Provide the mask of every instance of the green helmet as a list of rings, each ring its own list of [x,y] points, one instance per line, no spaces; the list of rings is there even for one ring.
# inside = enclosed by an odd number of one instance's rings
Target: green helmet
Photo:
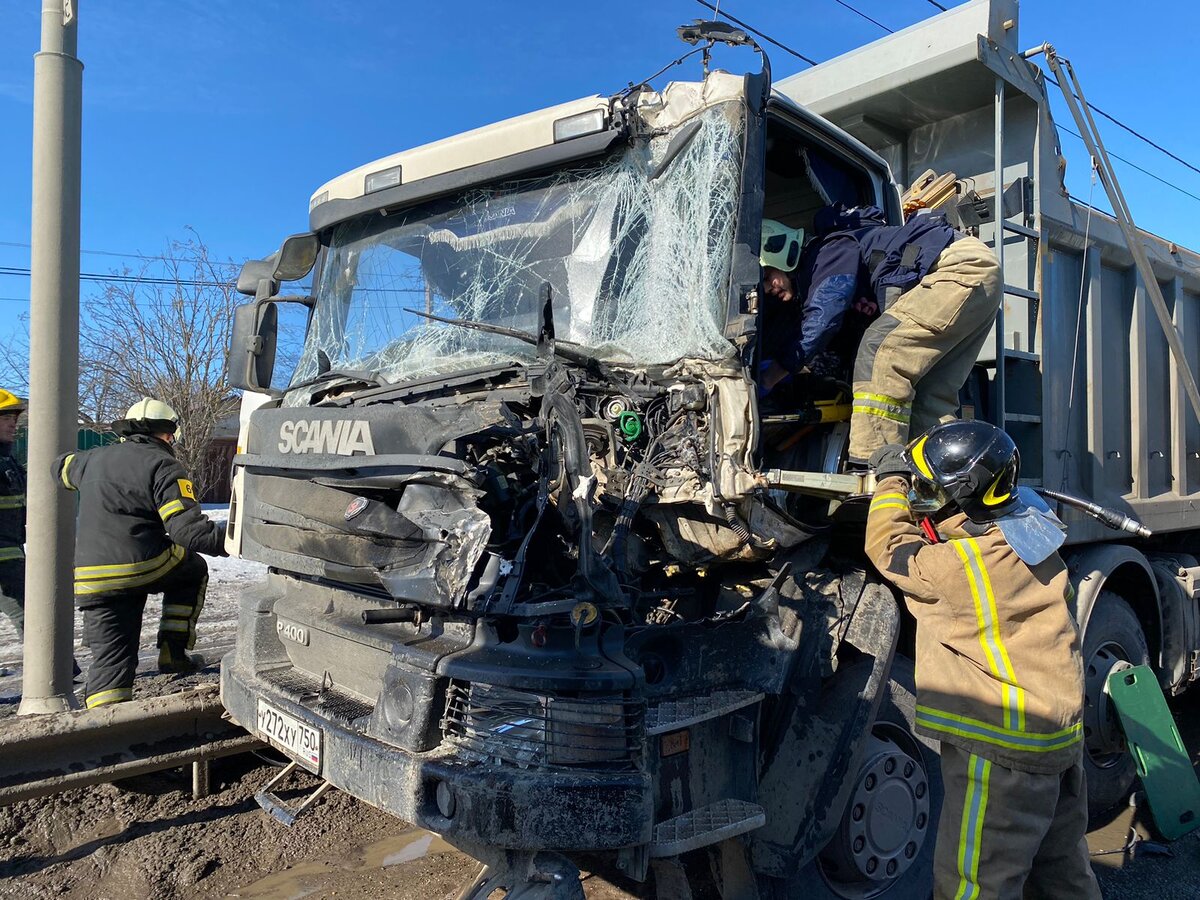
[[[790,228],[775,220],[763,218],[760,251],[760,264],[764,267],[772,267],[785,272],[792,272],[798,265],[804,240],[804,230],[800,228]]]
[[[113,422],[113,431],[122,436],[137,434],[158,434],[162,433],[175,434],[178,428],[178,415],[170,406],[158,400],[149,397],[145,397],[130,407],[124,419]]]

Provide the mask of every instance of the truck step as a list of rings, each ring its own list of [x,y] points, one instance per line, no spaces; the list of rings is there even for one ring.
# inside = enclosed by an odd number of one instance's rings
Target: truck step
[[[646,735],[654,735],[669,732],[700,722],[716,718],[759,701],[763,698],[764,694],[748,691],[716,691],[708,696],[666,701],[649,707],[646,712],[645,721]]]
[[[298,806],[290,806],[278,797],[274,792],[295,773],[301,771],[299,764],[292,761],[253,796],[255,800],[261,808],[287,827],[291,827],[299,817],[312,807],[321,796],[333,786],[327,779],[308,794]]]
[[[753,830],[763,826],[766,821],[765,810],[756,804],[734,799],[726,799],[688,812],[655,825],[649,852],[650,857],[663,857],[674,856],[719,842]]]

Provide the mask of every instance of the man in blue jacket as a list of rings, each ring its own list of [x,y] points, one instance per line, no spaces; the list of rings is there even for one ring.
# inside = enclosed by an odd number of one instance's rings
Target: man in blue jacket
[[[773,220],[765,220],[763,235],[764,289],[770,306],[804,297],[799,326],[777,351],[762,376],[760,387],[769,391],[789,375],[801,371],[837,334],[854,303],[875,302],[883,314],[865,331],[854,365],[849,465],[863,470],[874,451],[889,444],[906,444],[910,436],[955,417],[961,389],[994,322],[1001,299],[1001,278],[995,254],[978,239],[958,234],[941,215],[920,215],[901,226],[888,226],[882,211],[875,207],[848,208],[838,205],[819,210],[814,224],[817,238],[798,259],[799,275],[791,284],[793,297],[772,270],[774,257],[766,251]]]

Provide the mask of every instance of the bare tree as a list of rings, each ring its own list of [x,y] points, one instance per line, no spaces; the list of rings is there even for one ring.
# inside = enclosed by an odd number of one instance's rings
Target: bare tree
[[[196,232],[189,228],[189,238],[171,242],[162,257],[146,263],[140,271],[128,270],[115,274],[101,295],[87,304],[80,335],[81,405],[93,421],[108,423],[122,417],[129,405],[144,396],[156,397],[174,408],[180,417],[181,436],[176,453],[194,480],[199,497],[214,480],[216,463],[208,453],[214,426],[238,407],[224,370],[233,312],[241,299],[234,288],[238,268],[231,262],[215,260]]]
[[[22,396],[28,396],[29,378],[29,350],[28,313],[23,313],[17,318],[21,325],[7,337],[0,341],[0,388],[6,389]]]

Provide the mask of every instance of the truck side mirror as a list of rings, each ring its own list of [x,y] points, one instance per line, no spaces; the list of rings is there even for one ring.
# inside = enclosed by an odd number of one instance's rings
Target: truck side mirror
[[[286,237],[276,254],[277,260],[273,275],[275,281],[293,281],[305,277],[313,268],[321,245],[316,234],[309,232]]]
[[[242,265],[237,281],[236,290],[244,295],[263,300],[277,293],[280,282],[301,279],[312,270],[321,246],[316,234],[309,232],[286,237],[278,250],[262,260],[249,260]]]
[[[274,302],[258,301],[238,306],[234,312],[231,340],[227,360],[228,380],[233,387],[244,390],[274,393],[270,387],[275,361],[278,324],[278,309]]]

